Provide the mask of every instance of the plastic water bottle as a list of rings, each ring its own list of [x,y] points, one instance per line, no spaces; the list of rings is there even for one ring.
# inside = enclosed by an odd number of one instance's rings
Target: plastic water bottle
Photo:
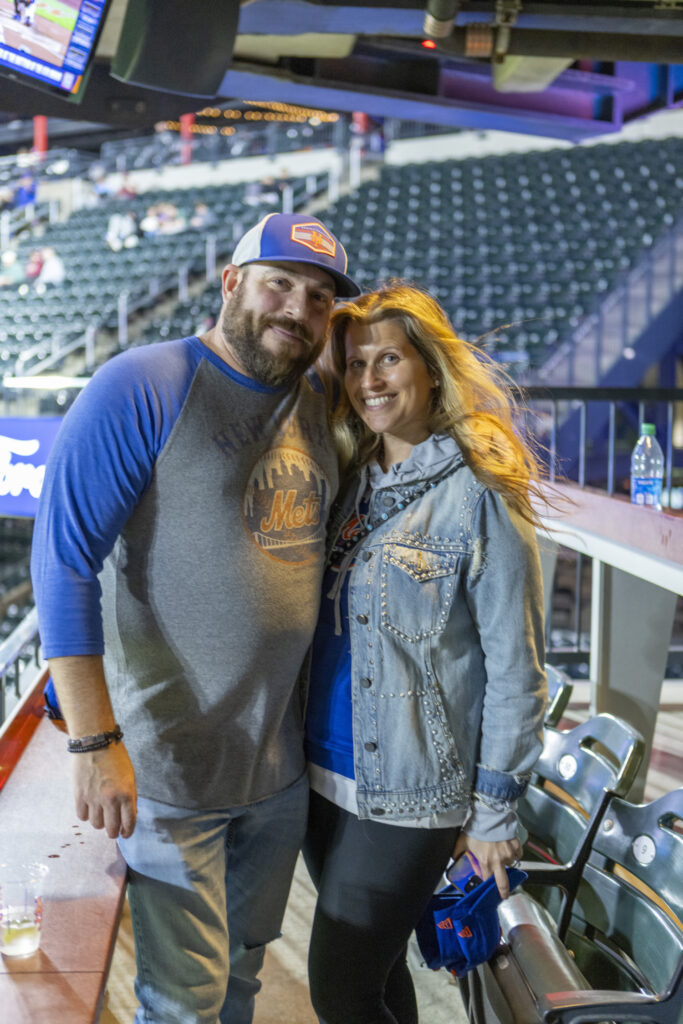
[[[631,502],[638,505],[661,509],[661,495],[664,470],[664,459],[662,450],[655,435],[655,425],[650,423],[642,423],[641,428],[641,434],[633,450],[631,458]]]

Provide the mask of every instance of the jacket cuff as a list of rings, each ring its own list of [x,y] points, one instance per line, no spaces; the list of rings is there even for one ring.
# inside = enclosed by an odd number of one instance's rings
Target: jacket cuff
[[[511,839],[517,835],[518,821],[516,810],[516,803],[495,800],[475,794],[471,813],[464,827],[465,833],[475,839],[487,842],[494,842]]]
[[[513,774],[509,772],[500,771],[483,765],[478,765],[476,770],[475,783],[475,792],[494,800],[510,802],[516,800],[525,793],[529,783],[529,773]]]

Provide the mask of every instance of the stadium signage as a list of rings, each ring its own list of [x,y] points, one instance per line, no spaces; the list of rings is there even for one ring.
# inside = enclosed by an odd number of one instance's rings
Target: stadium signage
[[[0,516],[31,517],[35,515],[44,477],[46,461],[61,422],[61,417],[12,418],[0,416]]]

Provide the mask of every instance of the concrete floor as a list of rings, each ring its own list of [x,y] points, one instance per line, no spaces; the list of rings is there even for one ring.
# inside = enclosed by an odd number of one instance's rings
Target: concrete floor
[[[309,933],[315,899],[314,889],[300,858],[294,879],[284,923],[282,938],[268,947],[262,978],[263,988],[257,999],[254,1024],[318,1024],[309,1000],[306,968]],[[421,1024],[466,1024],[467,1020],[454,979],[444,971],[435,972],[419,967],[419,954],[411,949],[410,959],[417,992]],[[110,974],[105,1006],[99,1024],[132,1024],[136,1003],[133,993],[133,981],[135,974],[134,950],[129,915],[125,908]]]

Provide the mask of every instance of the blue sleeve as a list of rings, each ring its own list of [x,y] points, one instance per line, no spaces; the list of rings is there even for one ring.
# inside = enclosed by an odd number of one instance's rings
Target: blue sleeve
[[[101,614],[101,589],[97,577],[118,536],[151,481],[155,463],[181,411],[190,388],[199,359],[195,349],[185,341],[146,346],[120,355],[99,369],[65,417],[49,457],[35,523],[31,559],[31,572],[45,658],[102,653],[104,648]]]

